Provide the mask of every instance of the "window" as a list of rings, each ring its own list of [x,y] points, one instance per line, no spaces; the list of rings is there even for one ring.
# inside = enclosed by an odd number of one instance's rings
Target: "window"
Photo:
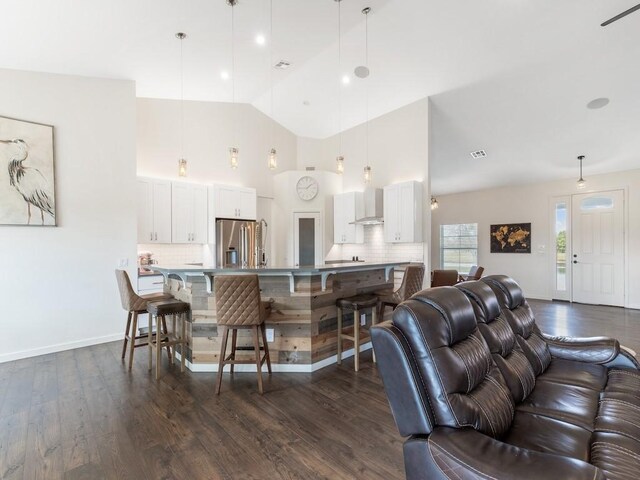
[[[555,209],[555,229],[556,259],[555,263],[556,279],[556,291],[567,291],[567,281],[566,277],[567,265],[566,251],[567,243],[567,205],[563,202],[557,202]]]
[[[453,269],[462,274],[467,274],[473,265],[478,265],[477,255],[478,251],[478,225],[475,223],[465,224],[441,225],[440,230],[440,260],[441,268],[446,269]]]

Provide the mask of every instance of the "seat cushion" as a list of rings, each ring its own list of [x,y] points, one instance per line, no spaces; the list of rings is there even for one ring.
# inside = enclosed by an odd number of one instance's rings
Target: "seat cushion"
[[[587,388],[546,381],[537,381],[533,390],[529,396],[516,407],[516,411],[531,413],[549,417],[579,426],[592,432],[598,410],[599,398],[599,392]]]
[[[640,405],[639,398],[625,393],[620,393],[616,392],[610,393],[605,392],[602,396],[595,425],[595,430],[599,432],[607,432],[625,436],[640,443]]]
[[[343,308],[352,309],[360,309],[367,308],[376,307],[378,302],[378,298],[374,295],[366,294],[362,294],[344,298],[338,299],[336,303],[339,307]]]
[[[608,372],[608,381],[605,390],[609,392],[625,392],[637,395],[640,394],[640,371],[621,368],[611,368]]]
[[[503,440],[505,443],[540,452],[566,456],[588,462],[590,456],[591,438],[592,432],[577,425],[541,415],[525,412],[517,411],[510,429]]]
[[[190,311],[190,304],[174,299],[169,300],[163,300],[154,302],[150,302],[147,307],[148,312],[152,315],[160,316],[174,314],[186,313]]]
[[[603,390],[607,383],[607,368],[601,365],[585,363],[576,361],[553,358],[548,368],[536,379],[539,381],[549,381],[588,388],[599,391]]]
[[[594,432],[591,448],[591,456],[590,463],[604,471],[605,475],[608,480],[637,480],[640,476],[640,442],[619,434],[602,432]]]

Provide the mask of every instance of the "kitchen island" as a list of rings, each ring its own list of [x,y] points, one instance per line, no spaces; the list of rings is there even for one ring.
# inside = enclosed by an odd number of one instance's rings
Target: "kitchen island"
[[[271,302],[271,313],[266,323],[270,354],[274,371],[310,372],[336,362],[337,342],[337,311],[335,305],[337,299],[361,293],[367,293],[394,286],[394,269],[410,262],[394,262],[376,263],[354,262],[305,267],[217,268],[195,265],[180,265],[172,266],[154,265],[150,268],[164,276],[164,291],[191,305],[192,313],[187,329],[188,345],[186,352],[187,367],[193,371],[217,371],[220,344],[217,331],[214,289],[215,275],[254,273],[259,276],[262,300]],[[251,338],[240,333],[238,337],[238,348],[251,346]],[[352,343],[344,343],[343,358],[353,355]],[[255,365],[237,365],[236,370],[255,371]],[[352,327],[353,315],[346,315],[344,327]],[[362,350],[370,349],[370,343],[362,345]],[[367,313],[367,324],[371,323],[371,314]]]

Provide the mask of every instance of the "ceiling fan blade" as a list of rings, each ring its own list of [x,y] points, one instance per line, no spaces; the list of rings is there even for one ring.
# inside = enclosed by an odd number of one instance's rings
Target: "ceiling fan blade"
[[[601,24],[602,28],[636,11],[640,9],[640,4],[637,5],[629,9],[610,19]]]

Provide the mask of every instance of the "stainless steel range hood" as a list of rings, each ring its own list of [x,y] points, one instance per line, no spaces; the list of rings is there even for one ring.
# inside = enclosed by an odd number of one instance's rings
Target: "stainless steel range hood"
[[[364,200],[364,217],[357,219],[350,224],[361,225],[376,225],[384,223],[383,214],[383,189],[367,188],[363,194]]]

